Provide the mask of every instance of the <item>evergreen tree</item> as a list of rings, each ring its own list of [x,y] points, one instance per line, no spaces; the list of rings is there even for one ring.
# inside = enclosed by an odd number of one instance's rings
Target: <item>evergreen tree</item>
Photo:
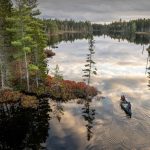
[[[85,65],[85,69],[83,69],[84,75],[82,76],[86,78],[85,81],[87,79],[88,86],[90,84],[91,76],[92,74],[96,75],[98,73],[96,72],[97,70],[95,66],[94,67],[95,63],[93,60],[93,55],[95,54],[94,49],[94,40],[92,35],[90,35],[89,38],[89,54],[87,54],[87,61],[86,59],[87,64]]]
[[[10,45],[9,46],[10,40],[10,36],[6,31],[6,29],[8,25],[7,20],[6,22],[6,17],[10,16],[11,14],[12,4],[10,0],[1,0],[0,3],[0,66],[1,82],[1,87],[4,88],[7,84],[8,80],[7,82],[8,75],[6,74],[8,74],[7,59],[6,51],[8,50]]]
[[[31,62],[29,66],[30,70],[30,71],[35,72],[36,76],[36,85],[38,88],[39,84],[39,80],[42,80],[40,79],[46,76],[43,76],[43,75],[45,71],[45,66],[46,68],[44,61],[43,62],[44,58],[44,54],[43,51],[46,46],[47,42],[46,34],[45,34],[42,21],[38,19],[35,18],[34,17],[30,23],[30,26],[32,26],[32,30],[33,29],[31,33],[32,39],[33,39],[33,43],[34,43],[32,47],[32,64]]]
[[[13,34],[13,39],[11,43],[12,43],[13,47],[17,49],[18,51],[18,53],[19,59],[23,59],[24,61],[25,74],[27,87],[28,92],[30,89],[30,83],[29,74],[29,70],[34,70],[38,71],[38,66],[36,66],[38,62],[37,54],[40,49],[44,49],[45,45],[45,42],[46,38],[44,38],[44,33],[42,27],[42,26],[38,20],[39,19],[35,19],[35,16],[39,15],[39,11],[37,10],[36,9],[36,0],[15,0],[15,7],[13,10],[12,14],[13,14],[11,18],[10,16],[7,20],[13,24],[10,28],[7,29],[9,32]],[[33,65],[32,63],[30,55],[32,55],[32,52],[34,52],[35,56],[35,62]],[[38,87],[38,82],[37,85]]]

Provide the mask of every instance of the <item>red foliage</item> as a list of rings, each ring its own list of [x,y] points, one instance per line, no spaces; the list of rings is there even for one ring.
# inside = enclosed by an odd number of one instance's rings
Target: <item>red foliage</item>
[[[64,99],[67,100],[65,99],[81,98],[85,98],[89,96],[91,96],[92,97],[97,95],[97,91],[96,88],[95,88],[91,86],[86,85],[84,82],[78,82],[67,80],[59,80],[55,78],[53,78],[50,76],[48,76],[45,82],[45,84],[52,95],[53,97],[58,98]]]
[[[21,103],[21,107],[22,106],[25,108],[36,108],[38,105],[38,101],[36,97],[35,96],[31,96],[25,95],[22,93],[18,91],[14,91],[11,89],[2,89],[4,90],[0,90],[0,104],[3,103],[7,104],[11,103],[15,103],[19,102]]]
[[[10,89],[3,89],[5,90],[0,90],[0,103],[2,103],[7,102],[7,103],[11,102],[15,102],[19,101],[20,98],[22,94],[21,93],[17,91],[13,91]]]

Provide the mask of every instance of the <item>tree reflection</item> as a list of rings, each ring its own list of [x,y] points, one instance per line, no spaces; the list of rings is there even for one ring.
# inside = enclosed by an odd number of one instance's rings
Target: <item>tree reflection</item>
[[[150,87],[150,44],[149,47],[147,49],[148,55],[147,59],[146,72],[147,72],[149,81],[148,82],[148,87]]]
[[[73,42],[78,39],[84,39],[82,38],[88,39],[88,35],[85,33],[66,33],[62,34],[55,35],[49,36],[48,34],[48,47],[51,48],[49,47],[56,48],[57,48],[57,45],[61,42],[63,41],[68,42]]]
[[[87,139],[89,142],[92,137],[93,135],[92,127],[93,129],[93,122],[95,118],[95,109],[91,108],[90,105],[90,101],[88,100],[86,100],[83,108],[82,109],[82,115],[85,121],[87,122],[85,126],[86,126],[87,130]]]
[[[19,103],[1,104],[0,105],[0,149],[5,150],[10,150],[33,149],[33,150],[45,148],[40,144],[45,142],[48,135],[49,123],[48,121],[49,119],[48,111],[50,111],[50,108],[48,104],[48,100],[46,99],[42,99],[40,100],[39,101],[39,105],[36,109],[34,108],[23,108]]]
[[[94,36],[97,36],[106,35],[112,38],[113,39],[118,39],[119,41],[122,40],[126,40],[131,43],[140,44],[149,44],[150,42],[150,35],[144,35],[138,34],[127,32],[107,32],[99,31],[95,31],[93,32]]]
[[[87,55],[85,67],[85,69],[83,69],[84,75],[83,74],[84,80],[85,81],[86,81],[89,86],[91,82],[91,76],[92,74],[96,75],[97,73],[97,68],[95,67],[95,63],[93,59],[94,53],[95,55],[94,44],[94,40],[93,35],[90,35],[89,38],[89,53]],[[82,115],[85,121],[87,122],[85,126],[86,126],[87,130],[87,140],[90,141],[90,139],[91,139],[93,135],[93,130],[92,132],[93,126],[93,122],[95,118],[94,115],[95,117],[95,109],[91,108],[90,104],[91,102],[90,94],[89,96],[88,94],[86,99],[85,98],[84,107],[82,109]],[[85,90],[87,90],[87,94],[88,93],[88,89]]]
[[[56,118],[58,118],[56,119],[60,122],[62,117],[64,114],[64,109],[62,105],[62,102],[60,101],[55,101],[53,100],[50,105],[51,105],[53,117]]]

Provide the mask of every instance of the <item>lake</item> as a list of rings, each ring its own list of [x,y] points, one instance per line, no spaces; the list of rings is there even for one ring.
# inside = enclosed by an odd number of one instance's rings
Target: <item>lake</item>
[[[97,71],[97,75],[91,75],[91,85],[96,86],[101,93],[91,101],[77,100],[72,100],[65,103],[50,100],[49,104],[52,110],[49,114],[50,115],[48,136],[46,141],[43,145],[49,150],[90,150],[113,149],[117,150],[126,149],[143,149],[147,150],[150,149],[150,103],[149,99],[150,95],[148,72],[149,72],[147,64],[148,53],[146,49],[149,45],[137,45],[124,40],[115,40],[105,36],[94,36],[95,44],[95,53],[93,57]],[[59,65],[60,71],[64,79],[79,81],[83,81],[83,70],[86,63],[86,56],[88,53],[88,39],[80,39],[73,42],[61,42],[58,44],[58,48],[54,49],[56,56],[51,59],[48,59],[48,64],[49,74],[52,75],[57,64]],[[132,116],[130,119],[120,107],[120,97],[123,93],[131,103],[132,107]]]
[[[92,54],[92,61],[95,62],[93,68],[96,68],[97,75],[91,74],[90,85],[94,86],[99,90],[98,95],[91,100],[78,99],[65,101],[50,99],[51,98],[38,97],[39,101],[39,105],[35,108],[29,107],[25,108],[21,106],[20,101],[0,104],[0,150],[43,150],[114,150],[136,150],[149,150],[150,148],[150,95],[150,74],[149,57],[150,55],[147,50],[149,39],[145,38],[145,44],[138,44],[142,40],[139,38],[132,37],[133,43],[126,41],[111,38],[107,36],[94,36],[94,49],[95,53]],[[85,76],[83,79],[85,66],[87,65],[87,55],[89,58],[89,44],[86,36],[78,34],[76,38],[75,34],[73,35],[69,35],[57,37],[57,40],[53,37],[52,41],[55,41],[51,47],[59,47],[52,50],[57,54],[52,58],[47,58],[47,66],[49,75],[54,76],[56,65],[59,65],[59,72],[65,80],[73,80],[81,83],[85,78]],[[10,64],[9,68],[12,70],[14,75],[11,76],[10,84],[13,83],[12,87],[18,89],[24,80],[19,80],[18,75],[19,74],[17,66],[20,67],[19,63],[13,63],[10,61],[8,65]],[[132,107],[132,117],[127,116],[120,106],[120,98],[123,93],[131,103]],[[36,74],[31,74],[30,78],[30,83],[32,88],[37,84],[34,79]],[[37,77],[43,76],[45,70],[43,69]],[[41,57],[38,62],[43,66],[43,57]],[[39,77],[39,87],[42,87],[41,79]],[[133,40],[134,38],[139,41],[137,42]],[[31,95],[34,93],[27,93]]]

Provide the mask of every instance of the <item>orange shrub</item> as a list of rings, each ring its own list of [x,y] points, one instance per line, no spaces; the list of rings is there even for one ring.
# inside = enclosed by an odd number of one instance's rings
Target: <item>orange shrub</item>
[[[97,91],[96,88],[95,88],[91,86],[86,85],[84,82],[78,82],[67,80],[59,80],[53,77],[53,78],[49,76],[48,76],[45,82],[45,84],[48,88],[49,92],[51,93],[52,97],[57,98],[63,99],[65,100],[77,98],[86,98],[88,96],[92,96],[92,97],[97,95]]]
[[[6,103],[13,102],[17,102],[20,98],[22,94],[21,93],[17,91],[13,91],[10,89],[3,89],[5,90],[1,90],[0,93],[0,101],[1,103],[8,102]]]
[[[39,102],[35,96],[29,96],[24,94],[17,91],[14,91],[10,89],[3,89],[5,90],[0,90],[0,103],[6,103],[4,104],[15,103],[20,102],[23,107],[26,108],[30,108],[28,107],[32,108],[36,108],[38,106],[38,102]]]
[[[36,108],[38,105],[38,101],[36,97],[34,96],[29,96],[23,95],[21,98],[21,105],[25,108]]]

